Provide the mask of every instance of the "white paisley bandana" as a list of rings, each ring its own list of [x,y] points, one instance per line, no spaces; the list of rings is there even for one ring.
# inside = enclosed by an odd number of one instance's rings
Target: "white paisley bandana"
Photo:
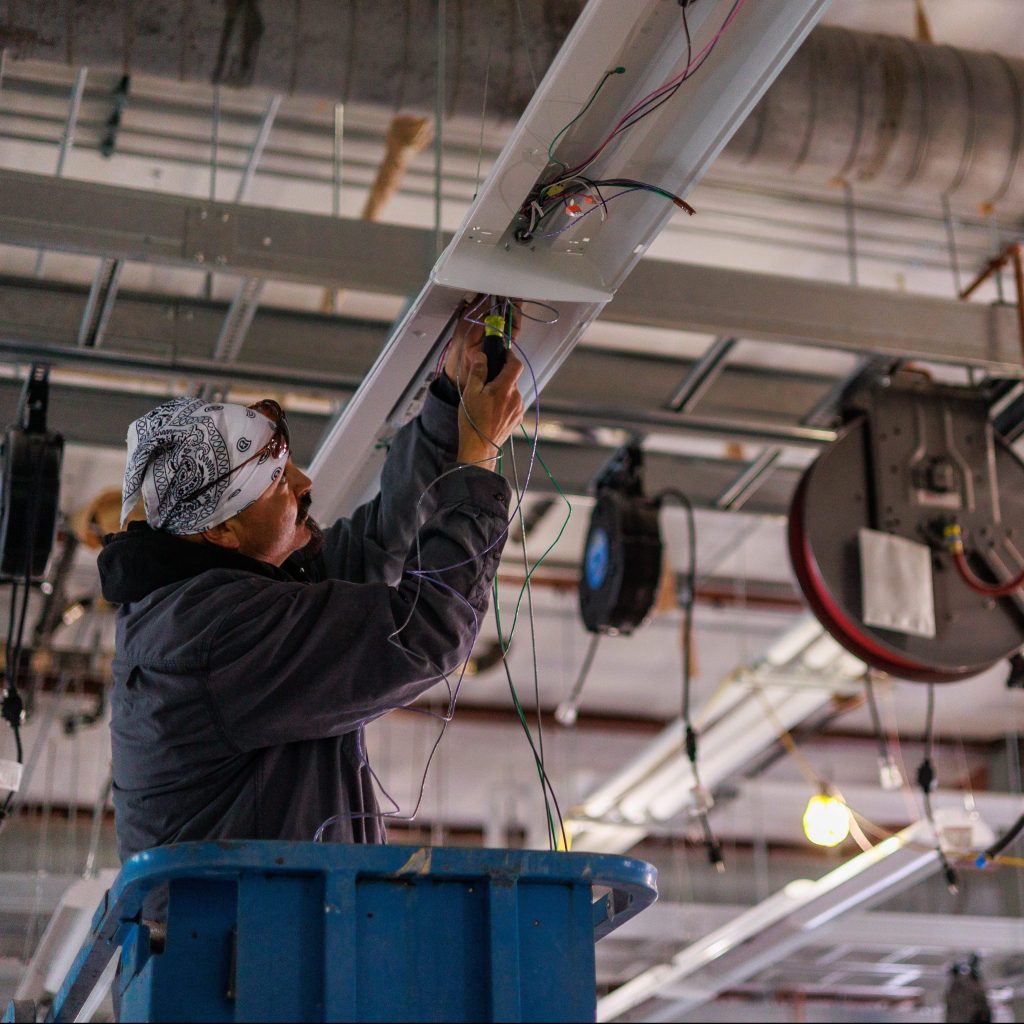
[[[274,422],[256,411],[237,404],[211,404],[195,398],[179,398],[160,405],[131,424],[127,436],[128,456],[122,492],[121,527],[138,501],[140,491],[144,499],[147,521],[151,526],[179,535],[195,534],[226,521],[254,502],[283,473],[287,455],[274,459],[268,452],[244,466],[240,465],[269,443],[276,429]],[[184,501],[208,484],[223,477],[218,483],[189,500]]]

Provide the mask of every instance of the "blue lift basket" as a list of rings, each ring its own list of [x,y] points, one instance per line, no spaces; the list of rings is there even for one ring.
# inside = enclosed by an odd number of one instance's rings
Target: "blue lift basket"
[[[519,850],[355,846],[282,842],[206,842],[156,848],[129,859],[97,910],[91,930],[49,1012],[47,1020],[73,1021],[119,947],[120,969],[115,983],[122,1021],[591,1021],[596,1011],[594,943],[656,900],[656,870],[645,862],[620,856]],[[165,908],[163,928],[148,919],[154,905]],[[3,1019],[16,1020],[14,1003]]]

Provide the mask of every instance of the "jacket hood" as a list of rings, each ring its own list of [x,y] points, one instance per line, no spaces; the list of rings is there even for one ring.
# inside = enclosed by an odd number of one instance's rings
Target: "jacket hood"
[[[106,535],[98,563],[103,597],[111,603],[120,604],[142,600],[157,589],[188,580],[212,569],[227,569],[251,573],[285,581],[301,580],[289,571],[212,544],[199,544],[183,540],[141,522],[131,522],[125,532]]]

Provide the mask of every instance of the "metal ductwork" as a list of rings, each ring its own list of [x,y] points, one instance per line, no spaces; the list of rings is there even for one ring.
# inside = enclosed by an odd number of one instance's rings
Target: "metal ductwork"
[[[819,184],[842,180],[853,185],[963,203],[997,203],[1005,210],[1024,210],[1024,175],[1017,175],[1024,133],[1024,60],[819,25],[783,71],[719,159],[722,168]],[[16,55],[210,82],[379,105],[387,109],[434,113],[437,52],[437,4],[371,0],[295,0],[291,4],[243,0],[118,5],[107,0],[80,0],[75,4],[9,5],[8,21],[0,23],[0,43]],[[479,118],[486,75],[488,119],[508,121],[521,113],[581,8],[581,0],[446,0],[444,105],[449,115]]]
[[[238,87],[253,86],[276,92],[374,104],[395,112],[434,113],[438,51],[438,3],[407,0],[167,0],[157,3],[122,3],[111,0],[78,0],[74,4],[46,0],[37,4],[7,4],[7,21],[0,20],[0,44],[19,56]],[[534,74],[539,82],[577,18],[584,0],[446,0],[445,64],[447,71],[444,93],[446,113],[480,117],[483,82],[488,65],[488,117],[517,120],[535,91]]]
[[[834,180],[967,202],[1002,204],[1017,210],[1024,206],[1024,180],[1016,174],[1020,162],[1024,116],[1024,61],[946,46],[915,42],[905,38],[863,33],[821,25],[814,30],[725,149],[729,165],[829,182]]]

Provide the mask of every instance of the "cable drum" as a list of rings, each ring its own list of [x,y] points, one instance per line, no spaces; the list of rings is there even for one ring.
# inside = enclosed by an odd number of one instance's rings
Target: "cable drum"
[[[581,615],[588,630],[595,633],[628,634],[641,624],[652,607],[660,578],[662,553],[657,504],[645,498],[610,489],[602,489],[599,493],[591,518],[584,550],[583,571],[579,590]]]
[[[829,633],[845,648],[872,667],[904,679],[928,682],[953,682],[979,674],[1020,649],[1024,639],[1024,594],[1020,591],[995,599],[966,585],[940,540],[942,522],[961,521],[972,570],[987,581],[1001,582],[1021,569],[1024,543],[1016,533],[1024,522],[1024,464],[987,425],[987,406],[983,398],[964,389],[924,384],[900,387],[894,379],[892,387],[875,387],[862,404],[863,414],[851,419],[842,434],[806,471],[793,497],[787,537],[794,571],[811,608]],[[861,543],[865,529],[928,547],[934,624],[933,635],[916,634],[866,622]],[[886,583],[898,587],[897,570],[886,566]]]

